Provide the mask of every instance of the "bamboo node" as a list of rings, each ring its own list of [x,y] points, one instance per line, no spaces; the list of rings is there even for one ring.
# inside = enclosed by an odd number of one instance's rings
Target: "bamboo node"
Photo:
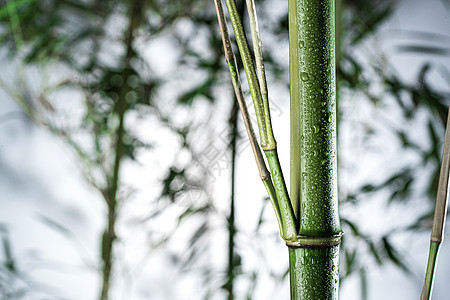
[[[437,237],[432,237],[430,238],[431,242],[437,243],[441,243],[442,241],[442,239]]]
[[[306,248],[319,247],[317,248],[325,247],[329,247],[341,244],[341,239],[343,232],[334,235],[328,236],[303,236],[299,235],[294,239],[285,240],[286,244],[289,248]]]

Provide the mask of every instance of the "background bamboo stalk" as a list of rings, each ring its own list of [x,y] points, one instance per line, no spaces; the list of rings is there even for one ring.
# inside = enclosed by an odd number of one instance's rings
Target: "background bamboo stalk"
[[[231,152],[231,170],[230,205],[229,215],[227,219],[228,231],[228,255],[227,278],[225,283],[225,287],[228,293],[228,300],[234,300],[234,281],[236,273],[235,271],[236,263],[235,238],[237,231],[235,220],[235,191],[236,175],[235,177],[236,169],[236,150],[238,137],[238,112],[239,108],[236,100],[233,104],[228,122],[230,130],[229,134],[230,138],[229,148]]]
[[[341,231],[338,213],[336,155],[336,124],[335,49],[335,9],[333,0],[320,1],[306,0],[289,0],[289,24],[291,96],[291,192],[292,202],[299,220],[299,242],[297,247],[290,247],[291,299],[338,299],[339,271],[339,244]],[[306,247],[302,239],[318,240],[315,246]]]
[[[123,84],[116,104],[115,111],[119,120],[119,124],[115,133],[115,155],[112,175],[108,180],[108,186],[105,194],[105,198],[108,209],[107,219],[107,224],[104,232],[102,236],[101,254],[102,260],[102,285],[99,300],[107,300],[111,297],[109,295],[110,289],[114,258],[114,243],[116,239],[116,229],[117,209],[119,200],[118,195],[120,182],[119,177],[122,160],[124,156],[125,145],[123,140],[125,132],[124,124],[126,112],[130,108],[126,100],[126,96],[130,89],[129,85]],[[125,42],[126,46],[125,63],[122,67],[121,75],[125,83],[132,74],[130,65],[131,61],[135,56],[135,53],[132,48],[134,37],[134,31],[139,25],[141,19],[140,16],[142,12],[140,1],[135,0],[130,2],[128,16],[128,25]]]
[[[450,170],[450,109],[449,109],[444,145],[439,181],[437,195],[432,231],[430,241],[430,248],[424,286],[423,287],[420,298],[422,300],[431,299],[435,272],[436,268],[439,249],[444,237],[444,230],[447,211],[448,201],[449,174]]]

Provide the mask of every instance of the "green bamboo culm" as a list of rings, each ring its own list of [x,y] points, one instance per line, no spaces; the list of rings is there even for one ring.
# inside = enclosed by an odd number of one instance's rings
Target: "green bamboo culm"
[[[449,176],[450,168],[450,109],[449,107],[444,145],[438,188],[435,209],[432,231],[430,241],[430,246],[429,255],[424,285],[421,293],[420,300],[427,300],[431,299],[435,272],[437,264],[437,260],[440,246],[443,240],[445,223],[447,213],[448,199]]]
[[[291,118],[291,200],[298,222],[298,237],[295,243],[288,243],[291,291],[291,299],[338,299],[339,273],[339,247],[341,231],[338,213],[336,147],[336,126],[335,13],[334,0],[289,0],[289,35]]]

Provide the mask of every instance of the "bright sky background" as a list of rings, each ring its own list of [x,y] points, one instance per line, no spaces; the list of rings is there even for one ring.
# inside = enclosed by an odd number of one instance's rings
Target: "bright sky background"
[[[96,299],[99,286],[99,278],[93,268],[82,268],[82,261],[93,267],[97,262],[98,238],[102,232],[104,207],[93,189],[84,182],[74,162],[73,156],[64,143],[47,132],[27,122],[22,117],[0,122],[0,191],[0,225],[7,224],[14,252],[29,275],[42,284],[41,289],[65,299]],[[417,55],[409,55],[395,52],[395,46],[407,40],[395,31],[402,30],[414,30],[445,34],[450,37],[450,11],[438,0],[423,1],[417,0],[404,1],[393,17],[376,36],[381,48],[398,68],[404,78],[413,80],[417,70],[425,60],[432,60],[450,66],[450,58],[435,58],[427,56],[419,59]],[[136,271],[141,274],[133,283],[134,292],[129,296],[124,284],[116,288],[117,292],[113,299],[162,299],[195,299],[195,292],[202,289],[201,283],[195,278],[178,279],[176,270],[169,270],[163,255],[157,251],[150,257],[142,271],[138,271],[140,260],[147,251],[135,238],[126,242],[136,243],[135,253],[127,253],[124,260],[132,266],[133,271],[120,266],[121,272]],[[395,267],[387,266],[380,268],[367,265],[370,299],[418,299],[421,289],[428,252],[429,233],[425,233],[417,240],[411,242],[405,237],[399,248],[407,252],[414,271],[414,278],[408,278]],[[251,211],[252,201],[259,201],[265,194],[254,165],[250,149],[246,148],[238,157],[237,180],[237,224],[243,232],[239,242],[246,243],[245,238],[249,238],[260,211]],[[288,175],[289,157],[289,114],[287,101],[278,101],[277,105],[280,113],[274,116],[274,129],[277,134],[284,173]],[[448,295],[447,286],[450,275],[450,244],[448,240],[442,245],[436,277],[434,300],[447,299]],[[401,208],[393,206],[391,212],[383,214],[385,207],[373,203],[358,213],[361,220],[370,220],[369,225],[385,217],[387,223],[401,217]],[[211,183],[215,190],[219,210],[226,214],[229,186],[227,173],[220,173],[216,183]],[[43,224],[39,216],[56,217],[56,221],[70,225],[76,237],[72,243]],[[359,300],[359,281],[354,275],[341,291],[341,300]],[[288,299],[287,281],[279,288],[280,294],[259,288],[255,299]],[[219,267],[226,262],[224,231],[211,238],[217,241],[215,262]],[[156,165],[151,174],[146,170],[132,169],[126,176],[139,180],[144,186],[162,165]],[[273,265],[282,264],[288,253],[280,239],[280,246],[265,249],[274,257]],[[0,112],[5,113],[20,109],[0,90]],[[141,195],[130,207],[129,213],[137,214],[147,199]],[[0,65],[3,79],[14,68],[3,56]],[[170,153],[171,141],[151,154],[165,157]],[[377,118],[364,103],[354,111],[366,116]],[[245,262],[248,266],[258,264],[258,258],[247,255]],[[139,235],[128,227],[123,227],[122,234]],[[437,84],[449,83],[450,78],[436,78]],[[365,157],[368,167],[379,158]],[[165,51],[170,45],[160,44],[160,51]],[[177,289],[171,288],[170,283],[177,279]],[[387,145],[386,155],[396,151]],[[262,287],[266,281],[269,287],[270,278],[264,278]],[[149,188],[146,193],[151,194],[156,189]],[[222,104],[224,111],[228,111],[228,105]],[[441,41],[445,44],[450,48],[450,41]],[[347,132],[341,130],[340,135],[346,136]],[[223,121],[226,115],[222,114],[219,118]],[[390,143],[388,139],[380,143]],[[238,284],[238,289],[246,289]],[[342,143],[346,143],[345,136]]]

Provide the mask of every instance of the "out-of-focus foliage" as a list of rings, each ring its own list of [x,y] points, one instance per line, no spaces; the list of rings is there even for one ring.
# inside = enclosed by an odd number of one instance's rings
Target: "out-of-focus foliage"
[[[365,200],[384,197],[387,210],[390,204],[397,203],[401,205],[413,204],[416,199],[428,199],[433,203],[436,196],[445,127],[450,96],[449,89],[435,86],[428,78],[431,71],[440,72],[442,67],[425,63],[420,69],[415,83],[404,81],[384,53],[367,53],[367,58],[358,55],[365,47],[363,43],[370,42],[371,36],[395,10],[400,1],[342,1],[340,16],[342,23],[340,27],[340,54],[337,72],[339,93],[355,95],[355,101],[366,100],[373,103],[374,107],[389,115],[389,108],[397,107],[401,115],[390,117],[401,121],[395,125],[389,122],[382,124],[366,123],[367,142],[382,138],[380,130],[386,130],[396,137],[404,155],[414,153],[418,159],[412,160],[404,160],[406,164],[395,169],[381,181],[367,182],[354,190],[340,190],[340,200],[344,214],[346,207],[364,205]],[[378,265],[388,261],[409,273],[408,263],[392,242],[400,232],[421,229],[430,229],[434,206],[431,202],[427,210],[411,224],[405,224],[398,228],[392,228],[380,237],[372,237],[361,232],[356,224],[349,219],[343,218],[343,228],[346,233],[343,246],[343,279],[353,272],[361,276],[362,291],[367,291],[365,266],[367,260],[358,259],[365,250]],[[432,34],[423,34],[421,39],[418,35],[414,46],[406,45],[398,45],[399,51],[411,51],[418,55],[436,54],[449,55],[445,50],[428,46],[429,38],[434,39]],[[427,141],[425,145],[414,142],[417,130],[425,130],[421,141]],[[425,128],[418,128],[417,119],[425,114],[426,122],[421,121],[420,126],[425,123]],[[389,170],[389,165],[382,165],[380,169]],[[422,188],[424,180],[429,181],[425,189]],[[340,111],[340,118],[344,117],[346,111]],[[346,248],[349,239],[354,245]]]
[[[176,141],[173,151],[165,160],[174,167],[167,166],[168,173],[153,174],[147,164],[148,175],[162,182],[161,192],[154,191],[149,203],[149,214],[138,221],[138,225],[161,217],[168,210],[178,211],[178,226],[188,218],[199,214],[202,224],[193,234],[187,245],[192,254],[185,261],[192,265],[195,257],[200,251],[197,245],[209,227],[203,216],[213,211],[206,188],[204,168],[197,158],[200,147],[190,147],[197,127],[205,121],[178,117],[180,104],[184,106],[181,110],[193,110],[189,106],[206,99],[208,104],[215,101],[214,90],[220,70],[224,65],[214,24],[214,10],[204,1],[180,1],[173,3],[162,1],[80,1],[73,0],[18,1],[0,1],[0,45],[17,64],[18,77],[12,84],[2,81],[2,87],[24,110],[30,118],[64,139],[75,151],[84,176],[100,194],[106,207],[105,229],[99,241],[103,283],[100,299],[108,299],[115,262],[119,258],[114,255],[114,245],[119,242],[117,231],[120,212],[134,197],[136,187],[121,175],[126,164],[143,165],[143,157],[165,142],[159,140],[162,131]],[[173,58],[168,73],[161,73],[155,65],[165,56],[165,52],[148,53],[158,42],[171,44],[169,51]],[[168,241],[175,229],[168,226],[155,240],[150,232],[148,244],[157,247]],[[28,75],[37,68],[42,75],[37,79]],[[179,163],[180,155],[190,156],[189,162]],[[198,44],[206,41],[211,44],[198,48]],[[203,198],[198,200],[194,192]],[[192,32],[183,29],[186,25]],[[154,156],[153,161],[157,162],[159,158]]]
[[[203,259],[209,247],[209,234],[215,229],[209,217],[222,218],[226,227],[237,239],[241,234],[227,216],[217,215],[207,184],[211,171],[202,162],[207,154],[229,152],[228,145],[220,149],[199,146],[214,123],[210,118],[211,109],[199,116],[194,109],[217,106],[219,92],[230,85],[225,65],[212,2],[195,0],[169,1],[150,0],[146,1],[0,0],[0,45],[18,65],[18,78],[12,88],[2,82],[2,88],[23,107],[29,117],[63,138],[76,152],[85,177],[99,192],[107,209],[107,225],[99,243],[103,266],[113,267],[114,257],[113,244],[118,242],[115,232],[117,217],[125,203],[131,199],[135,188],[121,174],[124,163],[143,164],[142,157],[154,153],[164,142],[156,139],[158,130],[177,141],[173,153],[168,153],[170,163],[156,175],[162,186],[151,195],[149,211],[135,222],[140,224],[163,218],[167,212],[176,211],[176,226],[165,231],[162,237],[149,233],[149,244],[155,248],[170,242],[170,238],[179,225],[193,228],[182,249],[172,254],[173,262],[186,272],[195,269],[202,274],[205,281],[202,297],[210,298],[218,287],[228,288],[231,276],[237,276],[248,283],[247,295],[238,295],[251,300],[261,270],[243,270],[245,256],[240,256],[237,248],[231,262],[234,274],[215,269]],[[393,242],[396,234],[403,231],[429,228],[436,191],[446,112],[450,96],[448,91],[439,89],[430,82],[428,75],[441,67],[430,64],[423,65],[414,83],[404,81],[383,53],[368,53],[366,45],[375,43],[372,37],[397,8],[398,1],[337,0],[337,63],[339,104],[351,101],[365,101],[381,111],[393,103],[400,109],[404,121],[395,126],[383,125],[398,141],[405,153],[415,153],[420,159],[389,174],[381,181],[368,181],[354,189],[340,188],[340,196],[343,228],[346,233],[342,247],[341,272],[342,279],[359,273],[364,300],[368,288],[365,257],[369,256],[378,266],[389,262],[406,271],[409,267]],[[414,222],[377,236],[366,233],[345,213],[365,204],[365,200],[384,196],[387,209],[389,204],[408,205],[413,199],[426,198],[430,200],[429,209]],[[280,57],[278,45],[287,45],[287,13],[273,14],[273,1],[257,1],[270,86],[288,86],[287,60]],[[449,56],[447,48],[428,46],[427,39],[417,36],[416,43],[397,45],[398,52],[418,53]],[[264,224],[265,201],[256,227],[255,240],[278,239],[275,226],[271,232]],[[409,124],[416,122],[418,115],[425,116],[425,146],[414,139]],[[369,122],[365,124],[368,141],[380,138],[379,126]],[[5,262],[1,276],[14,277],[8,267],[13,261],[5,249]],[[254,250],[261,257],[262,265],[270,265],[263,249],[256,245]],[[275,280],[282,280],[286,275],[261,267]],[[34,67],[40,71],[39,81],[27,74]],[[339,119],[343,120],[348,112],[340,108]],[[426,189],[418,189],[423,180],[427,180]],[[10,249],[7,241],[3,248]],[[429,171],[424,177],[423,169]]]
[[[0,266],[0,295],[2,299],[22,299],[26,295],[28,291],[28,287],[21,277],[20,273],[17,266],[8,234],[6,226],[0,225],[1,243],[2,241],[1,253],[0,251],[2,260]]]

